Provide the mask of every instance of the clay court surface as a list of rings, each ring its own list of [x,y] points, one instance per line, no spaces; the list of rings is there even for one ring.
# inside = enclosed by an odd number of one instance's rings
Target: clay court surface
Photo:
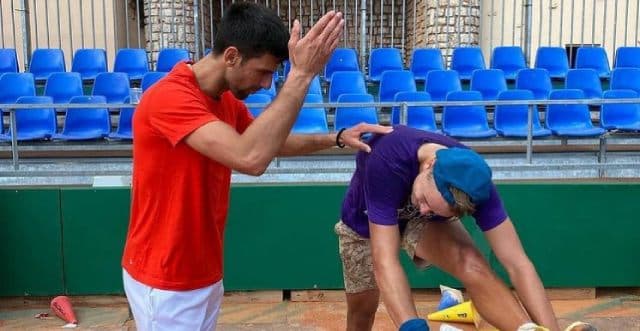
[[[282,291],[239,293],[228,293],[225,298],[218,329],[227,331],[288,330],[318,331],[323,330],[344,330],[346,314],[346,304],[341,298],[343,294],[338,291],[310,291],[292,292],[286,300],[282,300]],[[640,289],[570,289],[568,290],[550,290],[549,294],[562,328],[576,320],[590,322],[601,331],[611,330],[620,331],[640,331]],[[135,324],[131,319],[125,297],[116,296],[101,296],[85,297],[71,297],[81,330],[135,330]],[[0,330],[60,330],[64,322],[53,315],[48,307],[49,298],[2,298],[0,302]],[[419,313],[422,317],[434,311],[437,305],[438,294],[431,291],[418,291],[415,295]],[[382,304],[377,313],[374,330],[394,330],[393,325]],[[465,331],[476,330],[472,325],[449,323]],[[35,314],[48,312],[51,316],[41,319],[34,318]],[[431,330],[439,330],[440,323],[430,322]]]

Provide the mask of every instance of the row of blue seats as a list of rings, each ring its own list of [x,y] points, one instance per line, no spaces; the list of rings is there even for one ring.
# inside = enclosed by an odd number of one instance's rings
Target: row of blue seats
[[[120,72],[104,72],[96,75],[93,82],[91,95],[100,95],[105,97],[108,103],[127,103],[131,94],[130,81],[128,74]],[[75,72],[57,72],[51,74],[44,84],[44,95],[51,97],[54,103],[68,103],[71,98],[84,95],[82,78],[80,74]],[[19,97],[32,96],[36,95],[35,79],[33,73],[5,73],[0,76],[0,104],[11,104],[16,102]],[[166,72],[148,72],[143,75],[141,82],[141,90],[144,91],[166,75]]]
[[[600,116],[600,127],[593,126],[588,105],[580,104],[547,105],[545,122],[547,129],[541,126],[537,108],[533,113],[533,137],[540,137],[552,135],[566,137],[588,137],[601,135],[608,130],[640,131],[640,104],[603,104]],[[444,106],[441,119],[442,133],[457,138],[488,138],[496,136],[527,138],[528,104],[520,105],[496,105],[494,113],[493,128],[490,127],[485,106]],[[352,107],[340,106],[335,109],[334,126],[335,131],[363,122],[378,124],[378,112],[374,106],[362,106]],[[305,107],[301,110],[298,120],[294,126],[294,132],[320,133],[328,131],[325,109]],[[407,125],[427,131],[440,132],[437,126],[433,106],[409,106],[407,110]],[[418,102],[433,101],[427,92],[400,92],[395,95],[394,102]],[[499,92],[498,100],[534,100],[533,92],[526,90],[511,90]],[[482,101],[482,95],[476,91],[456,91],[448,94],[446,101]],[[553,90],[550,95],[551,100],[568,100],[585,98],[583,92],[577,89]],[[343,94],[338,99],[338,103],[374,103],[373,95],[365,94]],[[604,93],[604,99],[638,98],[639,94],[632,90],[609,90]],[[261,100],[257,99],[245,100],[254,116],[258,116],[271,100],[265,96]],[[391,124],[400,123],[400,110],[394,106],[391,115]],[[322,96],[309,93],[305,103],[322,103]],[[255,107],[257,103],[265,106]]]
[[[74,108],[66,110],[64,126],[61,133],[57,133],[57,123],[55,110],[51,108],[33,109],[20,109],[16,111],[17,141],[50,139],[83,140],[108,138],[117,139],[132,139],[131,122],[134,110],[133,106],[120,109],[116,131],[112,133],[109,110],[105,108]],[[591,137],[600,135],[610,130],[640,131],[640,104],[603,104],[600,116],[600,128],[592,124],[588,106],[577,104],[547,105],[545,120],[547,129],[541,126],[537,110],[533,112],[533,137],[554,135],[568,137]],[[483,106],[445,106],[442,113],[442,132],[456,138],[489,138],[497,135],[522,138],[527,136],[527,125],[529,106],[524,105],[496,105],[492,129],[489,125],[487,113]],[[376,108],[371,106],[345,107],[336,107],[334,122],[335,131],[363,122],[375,124],[379,123]],[[328,133],[329,129],[325,108],[303,107],[293,127],[293,133]],[[409,106],[407,110],[407,125],[424,130],[438,132],[433,108],[428,106]],[[427,92],[401,92],[395,95],[395,102],[411,102],[432,101]],[[525,90],[502,91],[498,96],[498,100],[533,100],[533,92]],[[479,101],[483,98],[478,91],[457,91],[448,94],[447,101]],[[338,99],[338,103],[374,103],[374,98],[369,94],[343,94]],[[557,100],[584,98],[583,91],[575,89],[553,91],[549,98]],[[69,104],[95,104],[106,103],[106,98],[102,96],[77,96],[70,99]],[[638,98],[638,93],[631,90],[611,90],[604,93],[604,97],[609,99]],[[16,104],[51,104],[54,100],[47,96],[19,97]],[[266,97],[260,102],[265,106],[249,108],[254,116],[259,116],[270,100]],[[305,103],[323,103],[322,96],[315,94],[308,94]],[[400,123],[400,110],[394,106],[391,117],[391,124]],[[0,131],[0,140],[11,141],[11,130],[6,133]],[[248,100],[247,103],[261,103],[255,100]]]
[[[396,93],[417,91],[417,86],[414,75],[411,71],[403,70],[386,70],[381,76],[379,84],[378,97],[379,102],[392,102]],[[470,82],[470,89],[481,92],[484,100],[495,100],[500,92],[508,90],[506,75],[501,69],[477,69],[472,72]],[[428,92],[434,101],[444,101],[448,93],[462,90],[462,86],[459,72],[452,70],[432,70],[427,75],[423,90]],[[341,94],[369,93],[364,75],[359,71],[338,71],[333,73],[327,92],[329,102],[336,102]],[[553,88],[551,77],[547,69],[520,69],[516,75],[515,88],[533,91],[535,99],[540,100],[548,99],[549,95]],[[603,88],[598,73],[593,69],[569,69],[564,84],[567,89],[582,89],[586,98],[602,98]],[[610,89],[630,89],[640,93],[640,68],[617,68],[612,71],[610,83]],[[309,89],[309,93],[325,95],[319,77],[315,77]],[[270,89],[262,89],[256,94],[266,94],[273,98],[276,94],[275,82]]]
[[[493,49],[489,68],[503,70],[506,78],[511,80],[515,79],[518,71],[527,67],[522,47],[514,46],[498,46]],[[389,70],[405,70],[403,58],[400,50],[395,48],[377,48],[371,50],[368,62],[368,79],[375,82],[380,80],[383,72]],[[547,69],[552,78],[564,78],[570,68],[569,60],[565,49],[561,47],[538,47],[536,54],[534,68]],[[474,70],[487,68],[482,51],[479,47],[458,47],[453,50],[449,69],[457,71],[463,80],[469,80]],[[425,80],[429,71],[446,69],[441,50],[437,48],[418,48],[413,51],[408,69],[413,73],[416,80]],[[579,69],[586,68],[596,70],[601,78],[609,77],[610,69],[608,57],[604,47],[580,47],[577,51],[574,67]],[[360,69],[356,50],[348,48],[338,48],[332,55],[325,69],[324,78],[329,82],[334,71],[359,71]],[[640,68],[640,47],[631,47],[621,46],[616,51],[614,67],[619,68],[633,67]]]
[[[37,81],[45,81],[52,73],[61,72],[66,72],[66,64],[63,50],[56,48],[38,48],[33,51],[30,61],[28,72],[32,73]],[[106,53],[104,49],[77,49],[73,55],[71,72],[78,72],[83,80],[94,80],[99,73],[108,72]],[[126,72],[131,80],[139,80],[148,72],[152,71],[147,58],[147,53],[144,49],[132,48],[120,48],[116,54],[112,72]],[[177,62],[191,59],[188,49],[179,48],[165,48],[160,50],[155,68],[156,72],[169,72]],[[0,73],[7,72],[20,73],[15,48],[0,49]]]

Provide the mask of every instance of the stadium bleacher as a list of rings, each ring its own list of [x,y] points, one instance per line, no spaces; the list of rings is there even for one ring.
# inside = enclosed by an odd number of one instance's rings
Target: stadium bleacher
[[[640,65],[636,58],[640,47],[618,47],[612,69],[603,47],[579,47],[574,67],[570,68],[566,50],[558,47],[538,47],[533,68],[526,65],[522,49],[517,46],[497,46],[492,51],[488,69],[480,47],[458,47],[453,50],[450,65],[446,65],[440,49],[415,49],[406,66],[397,48],[374,48],[369,55],[368,68],[359,68],[358,51],[350,48],[337,48],[322,74],[312,80],[307,103],[337,103],[348,102],[371,103],[365,107],[316,107],[304,112],[301,118],[325,118],[320,124],[295,126],[295,133],[324,132],[330,128],[339,128],[355,120],[348,112],[366,113],[366,121],[385,124],[400,124],[400,107],[382,107],[376,102],[445,102],[449,100],[511,101],[554,100],[558,98],[600,100],[614,97],[635,98],[634,94],[614,91],[629,90],[640,94]],[[131,89],[141,87],[143,92],[164,76],[177,62],[191,59],[188,50],[181,48],[168,48],[160,50],[156,68],[151,69],[145,49],[123,48],[116,53],[111,72],[106,62],[105,49],[76,49],[70,72],[66,71],[63,51],[59,49],[35,49],[28,72],[19,71],[14,49],[0,49],[0,104],[43,103],[44,98],[24,98],[17,102],[20,97],[48,96],[56,104],[58,113],[73,99],[86,95],[96,96],[92,100],[104,100],[108,103],[128,104]],[[523,137],[522,112],[526,105],[447,107],[432,104],[408,107],[407,125],[442,132],[460,138]],[[616,109],[634,109],[631,104],[610,105],[573,105],[565,107],[583,115],[586,109],[592,126],[587,131],[596,135],[625,128],[628,132],[634,125],[603,124],[600,114],[606,110],[610,115],[610,123],[624,121],[624,116],[630,116],[629,123],[635,122],[635,112]],[[131,139],[131,117],[135,109],[133,105],[109,110],[112,116],[108,131],[88,139]],[[289,67],[283,63],[284,73],[276,72],[270,87],[250,96],[245,102],[264,106],[250,109],[255,117],[275,97]],[[58,125],[52,134],[50,126],[37,133],[18,134],[19,140],[80,139],[63,133],[68,131],[65,118],[58,118]],[[553,116],[544,116],[544,128],[534,116],[533,137],[566,136],[566,131],[548,126],[559,125]],[[18,130],[52,124],[45,115],[51,109],[40,109],[41,115],[30,117],[20,112]],[[10,137],[8,120],[4,118],[3,141]],[[557,104],[541,108],[543,114],[556,112]],[[561,93],[553,89],[552,80],[562,80]],[[471,117],[479,120],[474,129],[469,131]],[[451,115],[464,108],[462,115]],[[89,122],[80,121],[79,126]]]

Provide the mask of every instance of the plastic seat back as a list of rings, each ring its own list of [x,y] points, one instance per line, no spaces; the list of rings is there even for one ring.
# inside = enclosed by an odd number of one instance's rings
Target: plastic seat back
[[[446,134],[454,137],[473,138],[485,138],[495,136],[496,132],[489,127],[487,113],[483,105],[470,105],[468,106],[445,106],[443,110],[442,121],[442,129]],[[481,93],[477,91],[455,91],[448,94],[446,101],[481,101],[482,97]]]
[[[640,94],[640,68],[617,68],[612,71],[610,83],[610,89],[630,89],[635,91]]]
[[[401,92],[415,92],[416,90],[415,80],[411,71],[403,70],[390,70],[383,73],[380,81],[379,96],[379,100],[382,102],[389,102],[394,101],[396,93]]]
[[[420,81],[426,80],[428,73],[433,70],[444,70],[445,68],[441,51],[439,48],[418,48],[413,51],[410,67],[410,71],[413,73],[415,80]]]
[[[56,133],[57,127],[57,123],[55,111],[53,108],[37,108],[35,109],[20,109],[16,110],[16,118],[17,140],[21,141],[26,140],[49,139]],[[53,102],[52,98],[47,96],[24,96],[17,99],[16,104],[52,104]]]
[[[336,107],[334,122],[335,132],[343,128],[349,128],[361,123],[378,124],[377,112],[374,106],[342,107]],[[373,103],[374,99],[372,95],[368,94],[342,94],[338,99],[338,103]]]
[[[44,91],[44,95],[49,96],[53,98],[54,103],[68,103],[72,97],[81,96],[83,95],[83,91],[82,80],[80,74],[75,72],[59,72],[55,73],[52,73],[45,83]]]
[[[565,89],[579,89],[583,91],[586,98],[595,98],[597,99],[602,98],[602,88],[599,76],[597,72],[593,69],[585,68],[587,69],[571,69],[567,72],[567,76],[565,80]]]
[[[300,111],[291,131],[296,134],[321,134],[329,132],[325,108],[321,107],[303,107]],[[305,103],[322,103],[323,101],[322,96],[317,94],[306,94]]]
[[[531,108],[532,114],[532,133],[534,137],[541,136],[547,136],[551,134],[550,130],[543,129],[541,125],[537,107],[524,104],[516,105],[496,105],[494,113],[494,127],[499,134],[504,136],[525,137],[528,135],[528,113]],[[498,96],[498,100],[534,100],[533,92],[526,90],[519,90],[509,90],[501,92]]]
[[[331,81],[332,73],[339,71],[360,71],[359,63],[355,49],[349,48],[336,48],[332,54],[325,68],[324,73],[324,79],[329,82]]]
[[[640,104],[636,103],[628,103],[622,104],[603,104],[600,117],[600,124],[603,128],[611,130],[640,130]],[[628,99],[638,98],[639,94],[632,90],[608,90],[603,93],[603,99]]]
[[[104,49],[78,49],[75,53],[72,62],[72,72],[78,72],[83,80],[94,80],[99,73],[107,72],[106,53]]]
[[[358,71],[338,71],[333,73],[331,82],[329,86],[329,102],[337,102],[339,96],[343,94],[366,94],[367,90],[365,80],[363,74]]]
[[[533,92],[535,100],[547,100],[552,89],[551,79],[547,70],[539,68],[535,68],[533,69],[524,69],[519,71],[516,76],[516,89],[524,89]]]
[[[438,131],[435,120],[435,117],[433,107],[429,106],[407,106],[407,126],[427,131],[436,132]],[[400,92],[395,95],[395,102],[416,102],[431,101],[430,95],[426,92]],[[401,107],[393,107],[392,110],[391,120],[392,124],[400,124]]]
[[[600,47],[579,47],[576,54],[575,64],[575,68],[580,69],[591,69],[595,70],[599,77],[609,77],[610,73],[610,67],[608,57],[606,52],[604,48]]]
[[[126,73],[118,72],[110,72],[108,73],[102,73],[97,76],[93,86],[92,95],[101,95],[105,97],[108,103],[125,103],[125,100],[130,96],[130,88],[128,75]]]
[[[507,90],[507,86],[505,77],[503,71],[499,69],[482,69],[476,70],[472,73],[470,88],[472,90],[479,91],[482,95],[484,100],[496,100],[499,93],[503,91]]]
[[[109,113],[108,108],[71,108],[66,111],[64,126],[62,133],[53,138],[71,140],[81,140],[100,139],[108,136],[111,128]],[[95,96],[80,96],[74,97],[68,102],[71,104],[102,104],[106,103],[106,98],[102,96],[97,95]]]
[[[584,104],[570,104],[552,104],[547,106],[546,119],[546,126],[554,132],[554,134],[562,136],[594,136],[602,133],[604,129],[595,127],[592,124],[588,105]],[[584,99],[585,96],[582,90],[576,89],[565,89],[563,90],[555,90],[550,93],[550,100],[565,100]]]
[[[251,104],[263,104],[263,106],[252,106],[248,108],[252,115],[255,117],[259,116],[266,107],[272,100],[269,95],[263,94],[259,94],[255,93],[250,95],[245,99],[244,98],[244,103],[248,105]]]
[[[536,54],[535,64],[534,68],[541,68],[547,70],[551,78],[560,78],[564,79],[569,68],[569,64],[567,54],[564,48],[560,47],[539,47]]]
[[[159,51],[156,67],[156,71],[161,72],[168,72],[178,63],[182,61],[186,61],[190,60],[190,55],[188,50],[183,48],[165,48]]]
[[[458,47],[453,50],[451,64],[451,69],[458,72],[460,79],[465,80],[471,79],[472,71],[486,68],[484,57],[480,48],[478,47]]]
[[[429,93],[433,101],[442,101],[446,100],[446,97],[449,92],[457,91],[461,91],[462,89],[458,73],[453,70],[433,70],[428,73],[425,87],[425,91]]]
[[[15,103],[19,97],[26,96],[35,96],[35,83],[33,74],[29,73],[5,73],[0,76],[0,103],[7,104]]]
[[[46,48],[40,48],[33,51],[31,62],[29,68],[29,72],[33,73],[36,81],[47,80],[52,73],[61,72],[65,72],[66,68],[64,54],[61,49],[53,48],[48,49]]]
[[[369,61],[369,80],[376,82],[380,80],[384,71],[391,70],[403,70],[404,68],[400,50],[396,48],[376,48],[371,50]]]
[[[527,68],[522,48],[518,46],[498,46],[500,47],[495,47],[492,53],[490,67],[493,69],[499,69],[503,71],[506,79],[510,80],[514,80],[519,70]]]
[[[623,68],[627,67],[636,68],[640,68],[640,47],[619,47],[616,52],[615,59],[614,68]]]
[[[0,73],[15,73],[19,72],[17,57],[16,50],[12,48],[4,48],[0,50]]]
[[[117,51],[114,63],[113,72],[123,72],[128,74],[130,80],[140,80],[149,70],[149,65],[146,52],[144,49],[132,48],[122,48]]]

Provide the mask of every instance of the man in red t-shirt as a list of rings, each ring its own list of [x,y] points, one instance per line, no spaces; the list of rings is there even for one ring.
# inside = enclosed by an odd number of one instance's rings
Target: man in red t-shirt
[[[222,279],[223,236],[228,207],[231,170],[255,176],[262,174],[275,155],[299,155],[330,147],[336,144],[371,151],[360,139],[361,133],[388,133],[392,128],[362,124],[335,134],[298,136],[289,134],[299,112],[311,80],[323,67],[338,43],[344,24],[341,13],[329,12],[319,20],[304,38],[300,38],[300,24],[295,20],[290,37],[279,17],[269,9],[253,3],[235,3],[225,14],[220,24],[212,53],[194,64],[180,63],[165,77],[144,93],[134,116],[132,201],[131,218],[122,261],[125,291],[131,306],[138,330],[209,330],[215,327],[223,292]],[[280,62],[289,57],[292,67],[278,96],[255,121],[240,100],[261,88],[270,88],[273,73]]]

